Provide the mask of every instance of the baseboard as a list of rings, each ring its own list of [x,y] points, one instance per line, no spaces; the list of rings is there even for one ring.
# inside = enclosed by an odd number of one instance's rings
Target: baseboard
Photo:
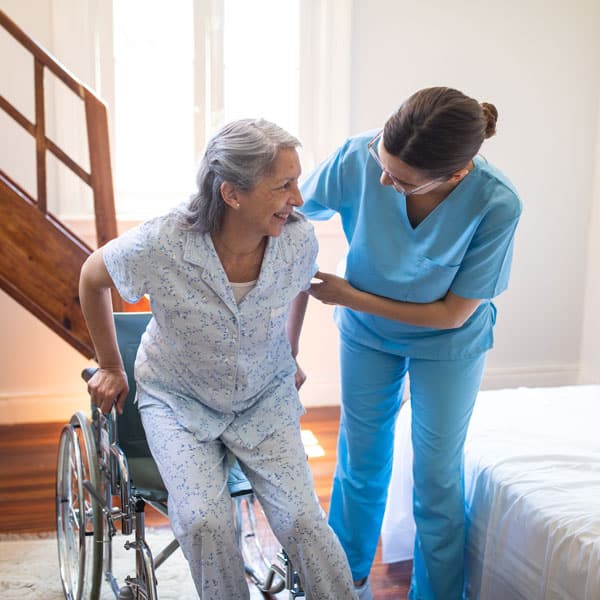
[[[309,378],[300,391],[300,400],[305,407],[316,407],[339,406],[341,394],[339,382],[316,382],[310,379],[310,373]]]
[[[18,395],[0,395],[0,425],[7,425],[27,423],[54,422],[67,422],[73,413],[79,410],[89,413],[89,398],[84,394],[63,394],[59,395],[37,394],[20,394]]]
[[[578,365],[552,365],[541,367],[514,367],[486,368],[482,383],[482,389],[497,389],[519,387],[547,387],[578,384],[582,383]],[[330,406],[340,406],[340,383],[314,382],[309,379],[300,392],[301,400],[306,407]]]
[[[85,395],[77,394],[48,395],[20,394],[18,395],[0,395],[0,425],[7,425],[27,423],[56,422],[67,422],[75,411],[81,410],[87,413],[89,409],[89,399]],[[340,392],[338,384],[325,384],[306,385],[301,392],[301,400],[306,407],[319,407],[340,406]]]
[[[27,423],[67,421],[76,410],[89,411],[89,400],[85,394],[38,395],[32,394],[23,394],[15,396],[0,395],[0,425]],[[545,387],[577,384],[581,382],[578,366],[574,365],[555,365],[540,367],[524,367],[490,368],[486,369],[482,384],[482,389],[495,389],[519,387]],[[309,379],[300,391],[301,402],[307,407],[340,406],[340,382],[316,382]]]
[[[520,387],[547,387],[567,385],[573,385],[580,382],[580,375],[578,365],[550,365],[541,367],[511,367],[489,368],[485,370],[481,388],[485,390],[488,389],[496,389]]]

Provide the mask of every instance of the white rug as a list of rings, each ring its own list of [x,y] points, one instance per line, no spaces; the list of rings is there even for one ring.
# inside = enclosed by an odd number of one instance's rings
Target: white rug
[[[65,600],[59,575],[56,536],[18,536],[5,534],[0,536],[0,599],[5,600]],[[197,598],[187,564],[179,548],[156,572],[158,583],[159,600],[180,600]],[[133,550],[128,551],[123,548],[124,541],[133,537],[118,536],[113,539],[114,567],[116,575],[121,585],[126,574],[133,575],[135,570],[135,558]],[[147,531],[147,540],[155,556],[173,538],[168,528]],[[102,585],[102,600],[114,600],[114,595],[105,581]]]
[[[0,534],[0,600],[65,600],[59,574],[57,544],[55,534],[27,535]],[[184,556],[179,548],[156,571],[158,586],[158,595],[160,600],[192,600],[198,598]],[[135,555],[133,550],[124,550],[124,543],[128,540],[133,541],[133,536],[117,535],[113,540],[113,562],[114,572],[121,586],[126,575],[135,575]],[[169,528],[146,529],[146,539],[155,557],[173,538]],[[116,600],[107,582],[103,582],[102,587],[101,600]],[[264,599],[265,597],[255,586],[250,585],[250,600]],[[275,600],[289,597],[285,591],[271,597]]]

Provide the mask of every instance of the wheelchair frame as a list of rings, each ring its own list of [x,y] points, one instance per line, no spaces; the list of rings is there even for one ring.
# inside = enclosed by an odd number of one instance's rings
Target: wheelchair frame
[[[67,600],[99,600],[103,579],[108,583],[117,600],[158,600],[156,571],[180,546],[175,538],[154,557],[145,537],[145,506],[149,505],[168,518],[167,493],[148,448],[135,403],[135,381],[133,377],[133,364],[141,336],[150,318],[150,313],[114,313],[119,347],[129,382],[129,391],[122,418],[113,407],[110,415],[103,415],[98,407],[92,406],[91,420],[82,412],[75,413],[60,434],[57,467],[56,492],[56,512],[59,565],[64,594]],[[230,465],[228,485],[235,513],[236,534],[248,578],[266,597],[288,590],[290,599],[305,597],[299,579],[283,548],[272,561],[265,554],[256,525],[256,501],[251,487],[234,457],[230,456]],[[135,551],[135,574],[126,576],[121,586],[113,571],[112,539],[117,535],[117,522],[124,537],[134,534],[134,539],[125,541],[124,548]],[[141,486],[136,484],[135,469],[130,469],[140,458],[146,469],[146,477],[140,476]],[[251,543],[254,555],[260,564],[250,564],[245,549]],[[87,381],[97,369],[85,369],[81,376]],[[119,429],[122,430],[125,445],[119,441]],[[128,440],[130,432],[134,440]]]

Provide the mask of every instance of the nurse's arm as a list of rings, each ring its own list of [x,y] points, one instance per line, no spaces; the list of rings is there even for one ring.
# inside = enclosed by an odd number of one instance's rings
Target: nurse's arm
[[[296,388],[300,389],[306,379],[306,375],[300,366],[297,361],[297,357],[299,350],[299,341],[302,328],[309,298],[309,294],[305,292],[300,292],[297,297],[293,300],[286,326],[288,338],[293,356],[296,361],[297,369],[295,379]]]
[[[345,306],[354,310],[379,316],[417,326],[429,327],[436,329],[452,329],[461,327],[474,312],[482,300],[465,298],[456,295],[450,292],[442,299],[429,303],[415,303],[399,301],[362,291],[353,287],[344,279],[331,274],[318,272],[314,278],[321,279],[321,283],[313,283],[309,291],[311,295],[325,303]]]
[[[113,282],[104,264],[101,248],[88,257],[81,270],[79,288],[81,306],[94,347],[99,368],[88,382],[88,390],[92,400],[105,413],[109,413],[114,404],[121,414],[128,391],[127,379],[118,348],[112,311],[112,305],[110,292]]]

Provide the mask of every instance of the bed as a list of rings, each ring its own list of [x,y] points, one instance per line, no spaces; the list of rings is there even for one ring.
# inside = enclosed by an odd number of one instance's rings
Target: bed
[[[467,526],[466,566],[468,598],[484,600],[600,600],[600,385],[582,385],[550,388],[520,388],[480,392],[465,445],[465,483]],[[410,405],[406,402],[397,421],[394,467],[382,533],[382,555],[384,563],[411,559],[414,530],[411,503],[412,490],[410,432]]]

